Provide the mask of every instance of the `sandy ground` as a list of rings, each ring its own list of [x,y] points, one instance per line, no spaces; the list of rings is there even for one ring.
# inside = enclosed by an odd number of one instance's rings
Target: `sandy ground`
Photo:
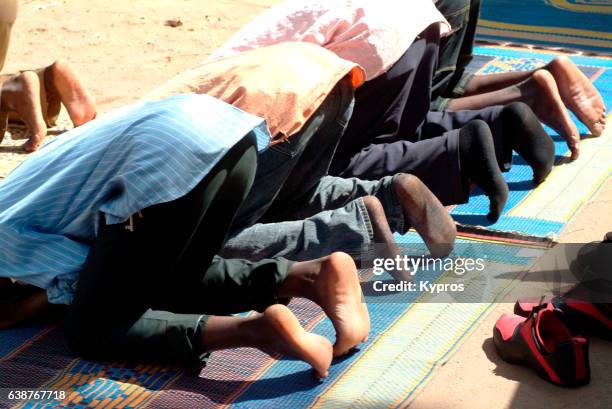
[[[252,17],[279,0],[127,0],[110,2],[106,0],[22,0],[18,20],[14,27],[12,42],[4,72],[44,66],[61,57],[71,61],[96,98],[101,113],[132,102],[159,84],[201,61],[235,31]],[[612,345],[595,340],[592,345],[593,380],[590,386],[576,390],[561,389],[547,384],[527,370],[507,365],[496,356],[490,341],[492,325],[501,312],[511,311],[512,305],[500,305],[467,340],[461,349],[442,367],[437,370],[428,386],[415,402],[416,408],[571,408],[612,407],[612,370]],[[612,213],[609,208],[612,198],[612,183],[608,183],[595,199],[589,202],[560,239],[566,242],[584,242],[600,239],[605,232],[612,229]],[[15,147],[22,142],[8,139],[0,148],[0,179],[26,157]],[[182,25],[174,28],[164,25],[170,19],[180,19]]]

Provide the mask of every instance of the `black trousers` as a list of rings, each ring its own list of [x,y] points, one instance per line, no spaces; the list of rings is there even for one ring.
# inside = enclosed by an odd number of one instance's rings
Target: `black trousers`
[[[461,97],[468,82],[472,79],[473,75],[467,68],[473,57],[473,48],[480,11],[481,0],[435,0],[435,5],[451,25],[452,29],[450,34],[441,39],[438,66],[434,74],[432,84],[432,99],[431,108],[435,110],[443,110],[447,108],[451,98]]]
[[[438,26],[431,26],[421,34],[400,59],[388,72],[366,83],[356,91],[354,112],[346,131],[340,142],[330,170],[332,175],[365,179],[378,179],[401,172],[410,173],[420,178],[445,205],[464,203],[469,199],[469,185],[462,173],[459,158],[459,130],[472,120],[481,119],[493,126],[503,107],[493,107],[475,111],[439,112],[430,110],[432,78],[436,69],[440,39]]]
[[[299,132],[281,143],[272,146],[258,156],[258,167],[253,187],[236,216],[230,232],[230,237],[243,229],[260,222],[271,223],[292,220],[296,220],[295,216],[309,197],[309,192],[314,191],[324,177],[328,175],[329,168],[337,146],[345,130],[352,113],[354,101],[354,90],[349,78],[342,78]]]
[[[240,260],[225,260],[215,256],[222,245],[234,216],[252,185],[257,165],[257,152],[254,138],[250,134],[232,148],[200,183],[187,195],[177,200],[145,209],[126,223],[102,226],[93,244],[78,281],[76,293],[65,324],[68,343],[77,352],[94,359],[121,359],[177,361],[190,365],[204,363],[208,355],[201,348],[201,339],[205,334],[206,315],[224,315],[256,309],[261,310],[276,302],[276,289],[286,276],[291,264],[286,259],[266,260],[256,263]]]

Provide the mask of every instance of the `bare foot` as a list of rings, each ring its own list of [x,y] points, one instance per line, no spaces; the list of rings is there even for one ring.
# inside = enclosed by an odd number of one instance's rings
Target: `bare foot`
[[[69,63],[60,59],[45,69],[45,83],[48,95],[50,114],[59,113],[59,101],[64,104],[75,127],[77,127],[95,118],[97,113],[95,102],[93,98],[81,82]]]
[[[311,300],[320,306],[333,323],[336,331],[336,342],[334,346],[334,356],[340,356],[348,352],[367,339],[370,328],[370,320],[366,305],[362,299],[362,292],[356,267],[352,258],[346,253],[337,252],[319,259],[295,263],[290,269],[289,273],[276,294],[281,299],[296,297],[303,297]]]
[[[47,133],[47,129],[42,112],[40,101],[40,84],[38,75],[30,71],[26,71],[11,78],[2,85],[2,109],[5,110],[15,111],[25,123],[30,133],[29,140],[21,147],[27,152],[33,152],[38,148],[45,137]]]
[[[414,227],[425,242],[433,257],[446,257],[454,247],[456,235],[456,225],[448,212],[433,193],[416,176],[407,174],[399,174],[394,177],[393,184],[395,194],[403,208],[406,221]]]
[[[591,82],[569,58],[565,56],[559,56],[547,65],[546,69],[552,73],[557,84],[562,101],[588,128],[594,136],[600,136],[605,128],[606,120],[606,109],[602,98],[599,92]]]
[[[341,356],[349,352],[359,344],[366,341],[370,330],[370,321],[367,307],[362,298],[362,292],[354,261],[349,255],[337,252],[323,259],[319,274],[314,283],[315,302],[320,305],[331,320],[336,330],[336,341],[333,349],[335,357]]]
[[[268,307],[257,321],[257,331],[260,337],[259,348],[265,351],[290,356],[304,361],[310,364],[319,378],[327,378],[333,355],[333,348],[330,341],[320,335],[309,333],[304,330],[295,316],[286,306],[278,304]]]
[[[530,79],[518,86],[525,101],[533,110],[540,120],[558,132],[560,136],[565,139],[572,153],[572,159],[577,159],[579,155],[579,148],[580,136],[577,128],[564,105],[558,90],[555,79],[551,73],[545,70],[537,70]]]

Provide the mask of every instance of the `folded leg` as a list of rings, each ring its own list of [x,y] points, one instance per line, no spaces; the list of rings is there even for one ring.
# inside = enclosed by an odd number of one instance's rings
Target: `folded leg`
[[[175,313],[170,307],[174,300],[179,308],[183,303],[182,293],[176,290],[180,285],[188,286],[206,276],[216,252],[221,246],[233,217],[252,184],[255,172],[257,151],[253,141],[246,137],[232,149],[190,193],[175,201],[150,207],[133,217],[132,223],[102,226],[93,244],[80,276],[75,295],[67,320],[67,334],[69,345],[79,353],[97,358],[173,360],[190,364],[203,362],[205,356],[199,341],[206,318],[203,312],[192,314]],[[233,282],[220,289],[226,292],[227,303],[232,303]],[[168,310],[154,310],[158,305],[164,305]]]
[[[362,199],[355,199],[342,208],[320,212],[304,219],[264,223],[259,223],[244,229],[231,236],[220,251],[219,255],[226,258],[245,258],[251,260],[260,260],[268,258],[284,257],[293,260],[300,261],[318,258],[336,251],[342,251],[358,258],[362,248],[373,242],[374,238],[372,224],[365,205]]]

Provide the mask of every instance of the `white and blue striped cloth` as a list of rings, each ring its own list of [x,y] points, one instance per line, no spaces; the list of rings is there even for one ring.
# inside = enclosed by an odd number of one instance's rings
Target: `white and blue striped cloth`
[[[101,214],[109,225],[124,222],[133,214],[150,206],[171,201],[187,194],[236,143],[247,135],[257,139],[258,149],[266,149],[270,139],[264,120],[206,95],[181,95],[164,100],[138,104],[115,111],[59,137],[45,145],[14,170],[0,185],[0,277],[9,277],[46,289],[50,302],[67,304],[71,302],[76,282],[98,228]]]

